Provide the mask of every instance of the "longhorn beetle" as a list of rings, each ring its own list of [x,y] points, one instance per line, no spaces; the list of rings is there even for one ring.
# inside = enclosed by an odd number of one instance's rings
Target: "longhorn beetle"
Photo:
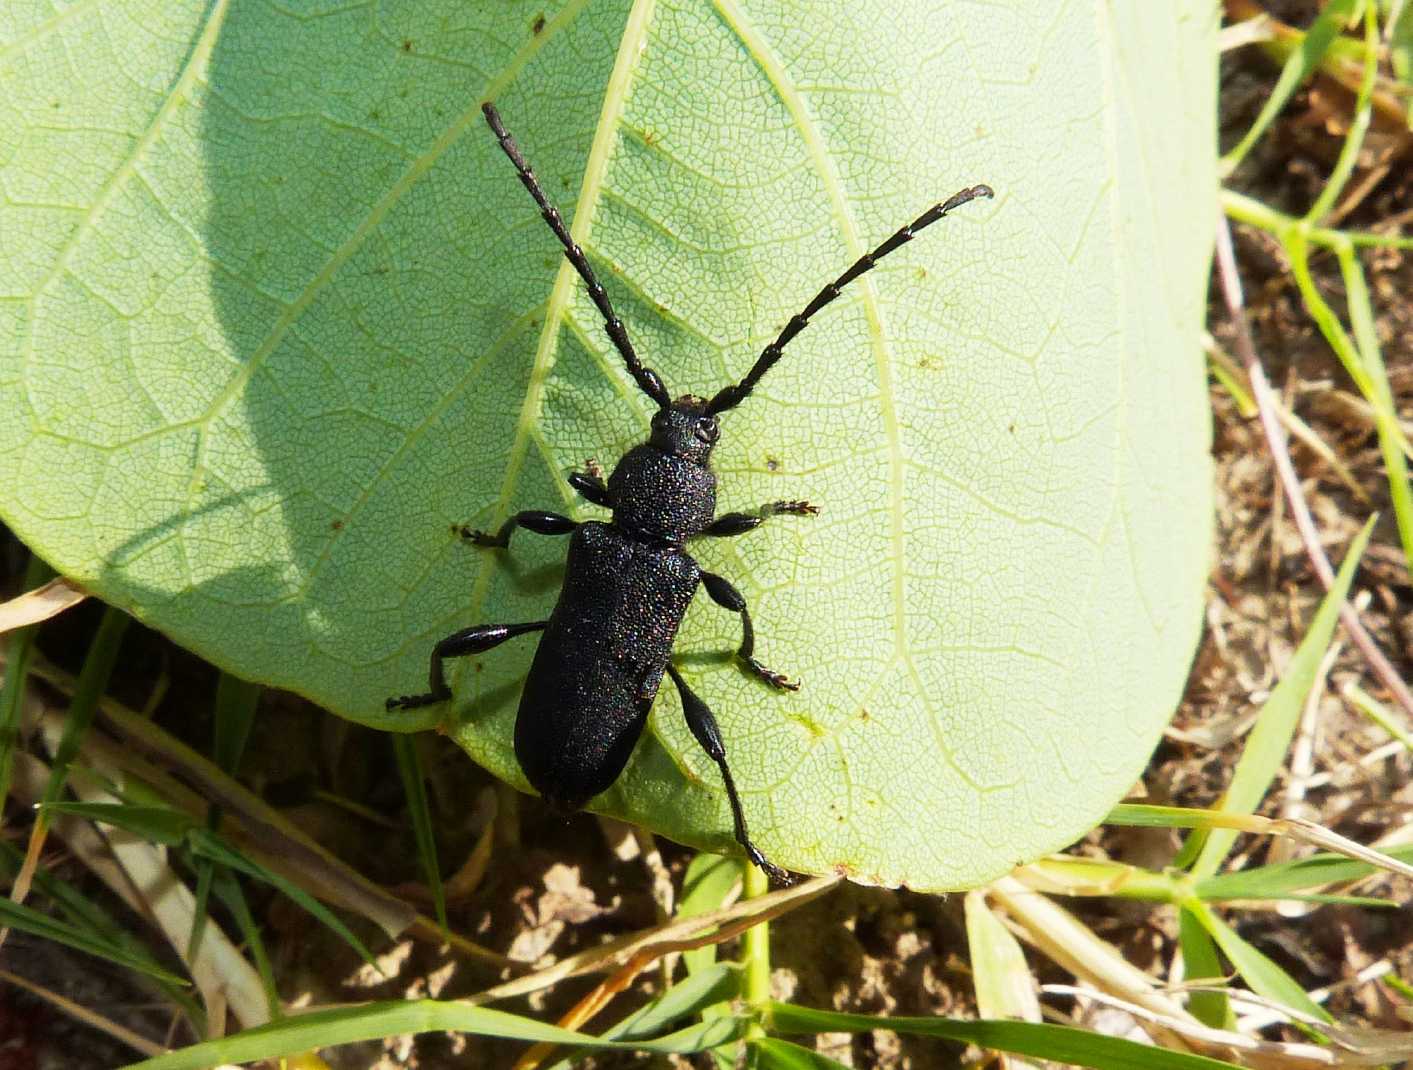
[[[839,296],[843,287],[956,207],[994,192],[983,184],[964,189],[920,215],[827,284],[762,352],[743,380],[721,388],[710,400],[688,394],[673,400],[659,375],[641,362],[582,248],[575,242],[490,102],[481,108],[490,127],[604,319],[607,334],[639,388],[657,405],[648,441],[624,454],[606,482],[595,464],[569,475],[569,484],[589,502],[612,510],[612,520],[579,522],[551,511],[520,511],[506,520],[495,534],[458,527],[459,534],[477,546],[507,549],[516,527],[543,535],[571,535],[563,586],[550,618],[526,623],[475,625],[437,642],[430,657],[430,691],[386,700],[388,709],[421,707],[451,698],[443,660],[482,653],[515,636],[543,632],[523,689],[515,727],[515,754],[528,780],[550,804],[567,811],[577,810],[617,780],[639,738],[664,674],[672,678],[693,736],[720,769],[733,817],[735,837],[752,862],[779,882],[788,878],[752,844],[715,718],[707,705],[688,685],[669,658],[679,624],[700,583],[717,605],[740,615],[743,636],[736,654],[743,668],[776,689],[794,690],[799,686],[755,659],[753,625],[744,597],[725,577],[701,569],[685,548],[693,537],[738,537],[778,514],[812,515],[818,509],[804,501],[773,502],[756,511],[715,514],[716,480],[709,459],[719,437],[719,415],[740,405],[814,315]]]

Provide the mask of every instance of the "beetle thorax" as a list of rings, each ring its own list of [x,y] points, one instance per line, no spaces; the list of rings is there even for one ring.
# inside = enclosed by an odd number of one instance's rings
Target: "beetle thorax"
[[[703,530],[714,518],[716,502],[716,478],[709,467],[663,451],[649,442],[630,449],[620,461],[609,478],[609,487],[614,503],[613,522],[628,533],[651,541],[679,544]]]
[[[720,434],[717,418],[708,412],[706,399],[686,394],[653,415],[649,441],[627,452],[613,471],[608,484],[614,503],[614,523],[627,532],[655,542],[681,543],[703,530],[714,519],[716,478],[710,468],[710,456]]]

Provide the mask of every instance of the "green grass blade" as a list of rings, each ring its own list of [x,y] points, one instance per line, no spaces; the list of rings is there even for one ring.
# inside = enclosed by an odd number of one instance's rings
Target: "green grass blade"
[[[1382,979],[1383,983],[1408,1000],[1413,1001],[1413,986],[1397,975],[1391,973],[1385,975]]]
[[[794,1043],[777,1038],[763,1037],[749,1042],[748,1047],[752,1049],[757,1057],[757,1066],[770,1070],[849,1070],[846,1065],[817,1052]]]
[[[51,917],[47,914],[5,898],[0,898],[0,924],[46,940],[55,942],[115,963],[173,985],[187,984],[183,979],[157,966],[148,958],[132,953],[110,941],[98,937],[78,927]]]
[[[1288,57],[1270,96],[1250,128],[1238,144],[1219,161],[1219,172],[1224,178],[1236,168],[1286,105],[1293,94],[1315,69],[1353,10],[1356,0],[1331,0],[1305,34],[1300,44]]]
[[[1398,12],[1397,22],[1386,28],[1386,37],[1390,61],[1395,77],[1406,87],[1413,83],[1413,4],[1405,3],[1399,8],[1395,7]],[[1413,96],[1409,97],[1408,124],[1413,129]]]
[[[1373,909],[1399,909],[1405,904],[1398,900],[1362,896],[1325,894],[1292,894],[1275,897],[1281,901],[1323,905],[1339,905]],[[1230,897],[1219,901],[1238,904],[1253,897]],[[1257,901],[1268,902],[1271,897],[1256,897]]]
[[[926,1036],[1101,1070],[1232,1070],[1233,1064],[1202,1056],[1160,1049],[1152,1046],[1071,1027],[1015,1021],[967,1021],[948,1018],[888,1017],[819,1010],[775,1002],[770,1009],[770,1023],[776,1031],[787,1033],[860,1032],[880,1029],[912,1035]]]
[[[245,750],[263,687],[223,672],[218,679],[214,706],[215,720],[212,758],[223,771],[235,775]]]
[[[1377,390],[1359,355],[1356,347],[1333,310],[1324,299],[1311,273],[1309,263],[1309,234],[1300,222],[1296,222],[1275,232],[1290,258],[1292,274],[1307,311],[1363,397],[1378,410],[1380,402]],[[1331,244],[1337,244],[1340,240],[1337,234]]]
[[[1241,381],[1239,374],[1234,368],[1230,368],[1210,353],[1207,356],[1209,372],[1227,392],[1236,404],[1241,417],[1249,419],[1256,415],[1259,411],[1250,393]]]
[[[1243,938],[1204,903],[1194,901],[1184,905],[1212,938],[1223,954],[1254,992],[1278,1003],[1324,1021],[1333,1021],[1328,1012],[1308,996],[1300,985],[1275,962]]]
[[[1306,634],[1281,679],[1261,710],[1254,730],[1250,733],[1220,808],[1226,812],[1247,813],[1253,812],[1281,767],[1307,695],[1315,679],[1321,659],[1327,649],[1360,560],[1371,535],[1374,521],[1372,517],[1349,546],[1332,589],[1326,594]],[[1191,872],[1199,881],[1215,874],[1238,834],[1231,829],[1215,829],[1210,831]]]
[[[736,963],[719,963],[706,969],[673,986],[656,999],[605,1031],[601,1039],[634,1040],[652,1036],[675,1022],[698,1013],[708,1007],[735,997],[740,987],[741,969]]]
[[[37,624],[13,630],[7,637],[6,661],[3,684],[0,688],[0,800],[8,799],[13,765],[13,758],[18,736],[25,678],[27,674]],[[55,574],[45,561],[31,554],[23,582],[24,589],[29,592],[44,583]]]
[[[187,959],[194,961],[199,954],[209,912],[209,903],[212,885],[215,874],[215,864],[206,859],[199,858],[194,861],[196,884],[193,899],[192,919],[187,944]]]
[[[231,872],[213,864],[213,890],[218,898],[231,912],[241,933],[243,942],[253,960],[264,990],[272,1018],[280,1018],[283,1012],[273,968],[264,944],[260,928],[250,910],[249,905],[239,882]],[[189,953],[188,957],[194,957],[194,953]]]
[[[1413,752],[1413,731],[1400,715],[1389,709],[1371,696],[1356,684],[1350,683],[1344,687],[1343,694],[1360,710],[1406,748]]]
[[[651,1037],[678,1021],[700,1014],[735,997],[739,991],[741,968],[733,963],[713,964],[670,988],[650,1003],[614,1024],[600,1035],[600,1040],[629,1041]],[[571,1053],[553,1065],[552,1070],[567,1070],[578,1053]]]
[[[260,865],[222,841],[208,830],[198,828],[190,834],[189,845],[197,857],[206,858],[269,884],[276,888],[312,915],[343,940],[369,965],[382,974],[370,951],[338,917],[318,900],[296,884],[277,873]]]
[[[79,752],[79,748],[96,712],[99,701],[106,689],[118,656],[122,637],[130,621],[128,615],[110,606],[105,608],[99,627],[85,657],[66,716],[62,736],[52,764],[52,772],[43,797],[44,804],[57,801],[62,794],[69,768]]]
[[[1216,947],[1210,935],[1198,919],[1186,907],[1179,909],[1179,940],[1184,962],[1184,980],[1189,983],[1202,980],[1211,985],[1223,984],[1226,973],[1221,964]],[[1231,1029],[1235,1020],[1225,993],[1212,991],[1196,991],[1189,996],[1188,1010],[1204,1024],[1218,1029]]]
[[[1318,227],[1307,227],[1301,220],[1279,211],[1256,199],[1232,190],[1225,189],[1220,192],[1220,203],[1225,214],[1234,221],[1263,229],[1279,238],[1284,230],[1298,228],[1305,231],[1309,240],[1318,245],[1328,247],[1339,241],[1347,241],[1357,248],[1367,247],[1406,250],[1413,249],[1413,237],[1354,230],[1336,230]]]
[[[683,890],[676,912],[678,917],[691,917],[715,910],[723,906],[732,888],[741,881],[741,865],[738,859],[701,851],[692,860],[683,879]],[[683,952],[683,960],[689,974],[711,967],[716,961],[716,944]]]
[[[1193,891],[1202,900],[1281,898],[1303,889],[1358,879],[1377,872],[1376,866],[1330,853],[1325,853],[1294,861],[1272,864],[1230,873],[1218,874],[1197,882]],[[1413,863],[1413,845],[1386,849],[1385,853],[1401,861]]]
[[[67,814],[124,829],[152,843],[174,846],[181,844],[188,834],[198,827],[197,822],[187,814],[166,807],[129,805],[125,803],[99,803],[58,802],[47,804],[44,809],[51,812]]]
[[[1413,575],[1413,487],[1410,483],[1407,459],[1403,450],[1404,441],[1396,405],[1379,344],[1372,304],[1365,276],[1356,251],[1347,241],[1334,246],[1345,288],[1351,326],[1360,361],[1369,379],[1373,395],[1365,397],[1374,410],[1381,453],[1384,459],[1391,500],[1408,570]]]
[[[1317,224],[1330,212],[1352,173],[1370,123],[1372,114],[1371,97],[1375,83],[1380,52],[1375,4],[1367,2],[1364,6],[1364,65],[1352,121],[1341,146],[1341,151],[1321,192],[1305,217],[1310,224]]]
[[[212,757],[217,766],[233,776],[237,771],[248,740],[262,688],[227,673],[221,673],[218,679],[214,708],[214,733]],[[210,894],[216,866],[207,859],[198,858],[195,862],[197,880],[188,955],[193,959],[198,954],[208,914]],[[208,808],[206,827],[215,833],[220,828],[221,810],[216,804]]]
[[[33,891],[46,897],[59,908],[65,922],[72,928],[86,933],[93,939],[105,943],[136,960],[148,964],[142,973],[151,978],[161,996],[177,1006],[193,1025],[197,1035],[202,1035],[206,1027],[205,1009],[190,994],[188,981],[178,978],[173,983],[161,977],[166,972],[146,945],[99,904],[89,899],[77,888],[41,864],[34,870]],[[24,855],[10,843],[0,840],[0,876],[12,879],[20,870]]]
[[[1212,829],[1223,827],[1225,816],[1222,811],[1185,807],[1122,803],[1115,806],[1105,818],[1103,823],[1131,827]]]
[[[82,817],[120,827],[153,842],[174,846],[184,842],[191,850],[197,861],[226,866],[272,885],[314,916],[349,945],[369,964],[377,968],[371,952],[335,914],[297,885],[275,872],[259,865],[225,843],[214,833],[200,826],[188,815],[168,808],[134,806],[123,804],[55,803],[45,809]]]
[[[692,1054],[738,1038],[745,1027],[741,1020],[725,1018],[687,1028],[656,1039],[625,1042],[608,1041],[498,1010],[449,1002],[424,1000],[420,1001],[394,1001],[339,1007],[294,1016],[218,1040],[209,1041],[130,1065],[124,1070],[201,1070],[219,1063],[242,1063],[397,1035],[448,1031],[591,1048],[603,1048],[669,1054]]]
[[[68,923],[76,927],[92,930],[105,940],[116,941],[128,932],[112,916],[97,903],[89,899],[77,888],[41,864],[34,870],[33,887],[57,906]],[[24,855],[10,842],[0,839],[0,877],[12,880],[20,870]]]
[[[425,783],[415,737],[411,734],[393,733],[391,737],[411,821],[421,869],[433,898],[437,920],[444,933],[450,932],[446,911],[445,893],[440,871],[435,832],[425,787]]]

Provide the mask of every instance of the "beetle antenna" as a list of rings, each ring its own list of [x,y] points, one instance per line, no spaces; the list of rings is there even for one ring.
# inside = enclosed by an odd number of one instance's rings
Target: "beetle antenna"
[[[585,283],[588,293],[604,319],[607,334],[624,360],[628,370],[642,391],[664,409],[670,406],[670,397],[661,377],[652,369],[642,364],[632,346],[623,323],[614,311],[605,289],[597,279],[582,248],[573,240],[558,210],[551,204],[515,142],[506,130],[493,103],[484,102],[482,111],[501,148],[514,165],[522,183],[541,210],[541,214],[564,248],[565,256]]]
[[[807,326],[813,316],[838,297],[845,286],[874,267],[880,259],[907,243],[920,231],[941,219],[951,211],[975,199],[994,197],[994,191],[987,185],[977,185],[958,192],[943,202],[939,203],[899,230],[870,252],[863,255],[841,275],[822,289],[801,312],[792,317],[775,340],[764,349],[748,374],[738,383],[723,388],[708,402],[707,411],[713,414],[733,409],[750,394],[759,381],[781,357],[784,347]]]

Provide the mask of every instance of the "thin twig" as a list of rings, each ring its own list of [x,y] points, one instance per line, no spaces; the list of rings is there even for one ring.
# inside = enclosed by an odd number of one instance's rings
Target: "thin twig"
[[[1245,314],[1243,298],[1227,218],[1221,213],[1218,220],[1216,239],[1216,261],[1223,295],[1236,332],[1236,348],[1245,365],[1275,468],[1296,525],[1316,574],[1327,591],[1333,587],[1335,572],[1320,543],[1319,535],[1289,456],[1285,434],[1275,413],[1276,405],[1271,387],[1257,356]],[[1341,607],[1341,619],[1348,633],[1376,675],[1403,709],[1413,716],[1413,693],[1363,626],[1357,611],[1347,602]]]

